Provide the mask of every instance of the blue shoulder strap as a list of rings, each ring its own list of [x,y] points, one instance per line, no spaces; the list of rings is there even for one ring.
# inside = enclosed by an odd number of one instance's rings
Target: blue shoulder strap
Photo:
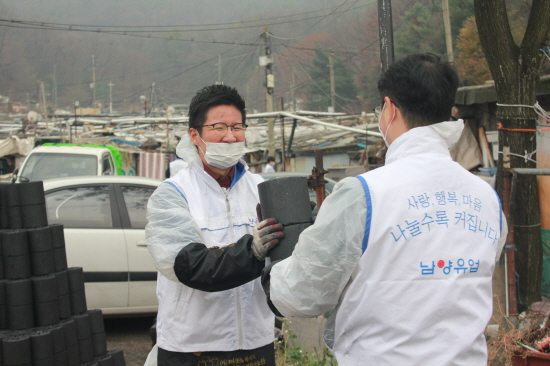
[[[499,204],[500,212],[500,233],[502,233],[502,226],[503,214],[502,205],[499,197],[497,192],[495,191],[496,196],[497,194],[497,200]]]
[[[162,183],[166,183],[174,187],[179,194],[184,198],[187,203],[188,203],[188,202],[185,196],[175,184],[168,180],[166,180]]]
[[[364,253],[368,246],[368,242],[370,233],[372,214],[372,204],[370,192],[368,185],[365,179],[361,176],[356,176],[360,181],[363,187],[365,193],[367,212],[364,237],[363,238],[362,249],[362,253]]]

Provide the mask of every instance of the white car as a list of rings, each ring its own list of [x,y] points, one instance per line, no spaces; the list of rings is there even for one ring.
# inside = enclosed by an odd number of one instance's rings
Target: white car
[[[95,147],[85,146],[67,146],[58,144],[51,146],[39,146],[33,149],[27,156],[20,169],[15,172],[15,182],[42,181],[49,179],[74,176],[107,175],[118,175],[114,162],[113,150],[118,153],[118,149],[113,146],[99,146]]]
[[[44,186],[48,219],[48,224],[63,224],[64,230],[68,267],[83,267],[87,305],[88,309],[101,309],[104,315],[139,314],[152,314],[157,312],[156,284],[157,272],[148,251],[145,240],[146,210],[149,197],[162,181],[148,178],[124,176],[83,176],[44,180]]]

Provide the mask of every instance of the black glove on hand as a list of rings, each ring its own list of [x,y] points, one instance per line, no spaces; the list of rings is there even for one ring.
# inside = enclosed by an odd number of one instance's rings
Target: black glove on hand
[[[254,228],[253,237],[252,249],[255,256],[258,260],[264,260],[270,250],[274,247],[279,244],[280,239],[284,238],[283,226],[274,218],[270,218],[262,221]]]

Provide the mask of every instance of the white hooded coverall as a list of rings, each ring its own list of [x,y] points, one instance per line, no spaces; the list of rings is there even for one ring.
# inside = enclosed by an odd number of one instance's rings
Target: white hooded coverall
[[[147,210],[146,238],[149,251],[158,270],[157,294],[159,305],[157,320],[157,344],[162,349],[175,352],[194,352],[246,350],[259,348],[273,342],[274,332],[274,316],[266,304],[266,298],[258,278],[233,289],[215,292],[207,292],[193,289],[179,282],[174,271],[174,261],[181,249],[192,243],[201,243],[209,247],[224,247],[236,242],[246,234],[252,234],[254,227],[257,223],[256,206],[258,202],[257,184],[263,181],[261,177],[249,172],[245,162],[241,160],[235,167],[235,176],[229,189],[222,188],[204,169],[196,148],[185,134],[178,145],[177,154],[185,160],[184,166],[177,174],[160,185],[150,198]]]
[[[302,233],[291,257],[272,265],[270,276],[270,301],[285,316],[318,316],[338,305],[328,322],[325,332],[325,341],[333,351],[340,366],[373,365],[487,365],[487,350],[483,333],[492,313],[492,277],[494,266],[504,244],[507,228],[496,192],[485,182],[452,161],[448,149],[460,136],[463,126],[462,120],[414,128],[401,135],[390,145],[386,158],[386,165],[357,177],[347,178],[337,184],[333,192],[324,202],[314,224]]]

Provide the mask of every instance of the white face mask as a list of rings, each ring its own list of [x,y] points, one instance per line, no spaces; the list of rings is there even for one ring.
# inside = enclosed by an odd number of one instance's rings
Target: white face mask
[[[206,142],[200,138],[206,144],[206,153],[199,147],[204,156],[206,162],[210,165],[220,169],[227,169],[235,165],[244,154],[245,150],[245,142],[223,143],[218,143]]]
[[[387,135],[391,125],[395,116],[395,114],[392,118],[387,128],[385,133],[383,132],[382,131],[380,123],[380,119],[384,110],[386,103],[384,103],[384,105],[382,108],[378,117],[378,128],[380,132],[387,147],[389,147],[389,145],[387,139]]]

